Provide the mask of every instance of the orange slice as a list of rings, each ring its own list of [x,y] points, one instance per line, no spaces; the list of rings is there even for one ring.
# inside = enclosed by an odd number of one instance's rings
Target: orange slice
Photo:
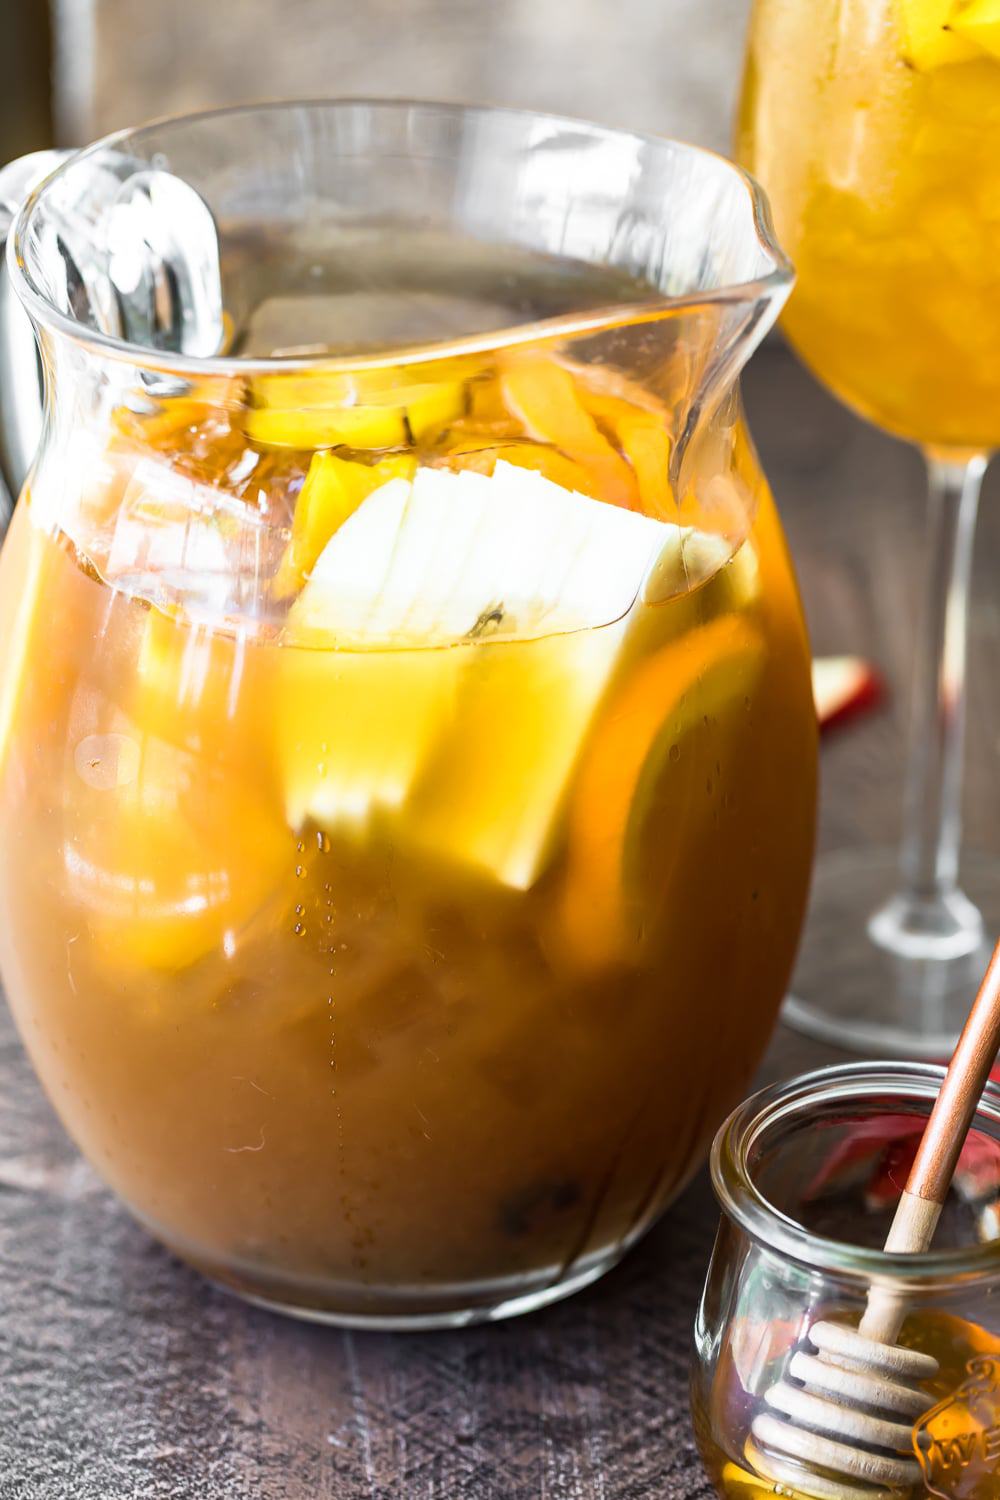
[[[628,508],[638,508],[638,496],[635,479],[628,464],[605,437],[584,405],[572,375],[550,356],[538,353],[515,353],[505,358],[500,377],[502,396],[508,409],[520,422],[527,436],[538,442],[552,445],[591,473],[600,499]]]
[[[684,744],[693,731],[735,704],[742,713],[744,697],[759,672],[762,648],[759,636],[738,616],[724,615],[672,641],[640,665],[625,681],[619,693],[601,715],[575,785],[568,816],[568,865],[561,917],[564,938],[571,953],[583,963],[597,965],[627,954],[641,920],[645,858],[643,852],[651,839],[675,843],[678,859],[697,815],[691,747]]]

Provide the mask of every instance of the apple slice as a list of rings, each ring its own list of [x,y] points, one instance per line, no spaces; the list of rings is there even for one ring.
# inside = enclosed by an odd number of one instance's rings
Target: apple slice
[[[860,658],[852,656],[815,658],[812,669],[813,690],[817,716],[821,729],[826,729],[851,717],[878,702],[882,695],[883,687],[881,680],[870,664]]]
[[[650,566],[669,539],[679,544],[682,529],[566,490],[536,472],[498,461],[491,474],[423,467],[411,483],[397,478],[375,490],[344,520],[315,563],[310,579],[289,615],[287,637],[293,643],[359,649],[461,645],[488,635],[519,639],[606,625],[626,614]]]
[[[310,818],[322,827],[364,827],[375,812],[395,813],[394,835],[523,890],[537,879],[568,779],[629,631],[629,612],[652,566],[665,550],[681,551],[687,531],[565,490],[540,474],[498,461],[491,475],[423,467],[411,483],[395,479],[368,496],[330,539],[288,617],[278,737],[287,815],[295,828]]]

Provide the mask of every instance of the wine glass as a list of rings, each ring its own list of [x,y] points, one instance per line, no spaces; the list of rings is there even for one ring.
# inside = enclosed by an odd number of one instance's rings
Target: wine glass
[[[909,745],[904,779],[903,830],[899,851],[844,851],[818,863],[809,926],[786,1015],[797,1028],[844,1045],[931,1056],[946,1052],[960,1027],[970,983],[989,956],[989,929],[1000,907],[1000,868],[984,859],[962,862],[975,902],[959,882],[968,589],[977,506],[983,474],[1000,434],[1000,10],[995,0],[950,5],[926,0],[833,0],[819,10],[795,0],[757,0],[752,15],[738,132],[738,154],[770,195],[778,232],[797,266],[799,280],[784,321],[788,337],[807,363],[837,396],[879,427],[919,445],[927,460],[930,493],[926,580],[916,646]]]

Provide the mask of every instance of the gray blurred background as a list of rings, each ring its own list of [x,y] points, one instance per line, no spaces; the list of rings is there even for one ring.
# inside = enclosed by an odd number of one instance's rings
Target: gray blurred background
[[[613,124],[677,135],[725,150],[749,0],[163,0],[0,0],[6,81],[0,92],[0,160],[44,144],[80,144],[119,127],[169,113],[263,98],[366,94],[504,103],[562,111]]]

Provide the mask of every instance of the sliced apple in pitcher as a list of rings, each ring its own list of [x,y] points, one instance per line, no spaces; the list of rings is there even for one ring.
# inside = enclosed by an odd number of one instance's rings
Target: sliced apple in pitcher
[[[626,678],[597,725],[574,783],[567,824],[567,865],[560,917],[561,937],[567,953],[577,962],[598,966],[626,956],[634,946],[635,931],[642,923],[647,867],[657,870],[663,886],[663,845],[673,846],[680,862],[710,809],[693,741],[728,717],[744,715],[746,697],[754,689],[763,661],[763,641],[752,625],[738,615],[724,614],[670,641]],[[644,857],[652,840],[657,848],[653,859]]]
[[[277,752],[288,822],[297,830],[309,818],[328,830],[363,829],[374,813],[401,806],[437,723],[449,713],[457,668],[452,652],[390,649],[397,633],[401,646],[420,566],[427,566],[436,549],[447,558],[447,540],[432,528],[425,538],[411,527],[410,542],[425,543],[409,580],[393,572],[395,563],[408,557],[401,535],[413,486],[397,477],[369,494],[331,537],[288,616],[279,666],[280,675],[276,713]]]
[[[278,738],[289,821],[364,822],[376,808],[400,810],[399,835],[517,887],[536,879],[569,772],[622,645],[628,612],[652,562],[666,545],[680,545],[679,529],[564,490],[539,474],[497,461],[491,475],[423,467],[410,485],[396,479],[367,497],[330,540],[289,615]]]
[[[475,547],[457,580],[465,617],[478,612],[472,633],[479,642],[454,653],[462,664],[451,717],[440,724],[406,803],[404,837],[446,861],[473,868],[513,889],[525,889],[536,881],[548,857],[566,788],[595,712],[630,635],[628,613],[649,569],[664,548],[680,546],[678,529],[565,490],[538,474],[497,462],[491,478],[460,474],[452,502],[476,509]]]

